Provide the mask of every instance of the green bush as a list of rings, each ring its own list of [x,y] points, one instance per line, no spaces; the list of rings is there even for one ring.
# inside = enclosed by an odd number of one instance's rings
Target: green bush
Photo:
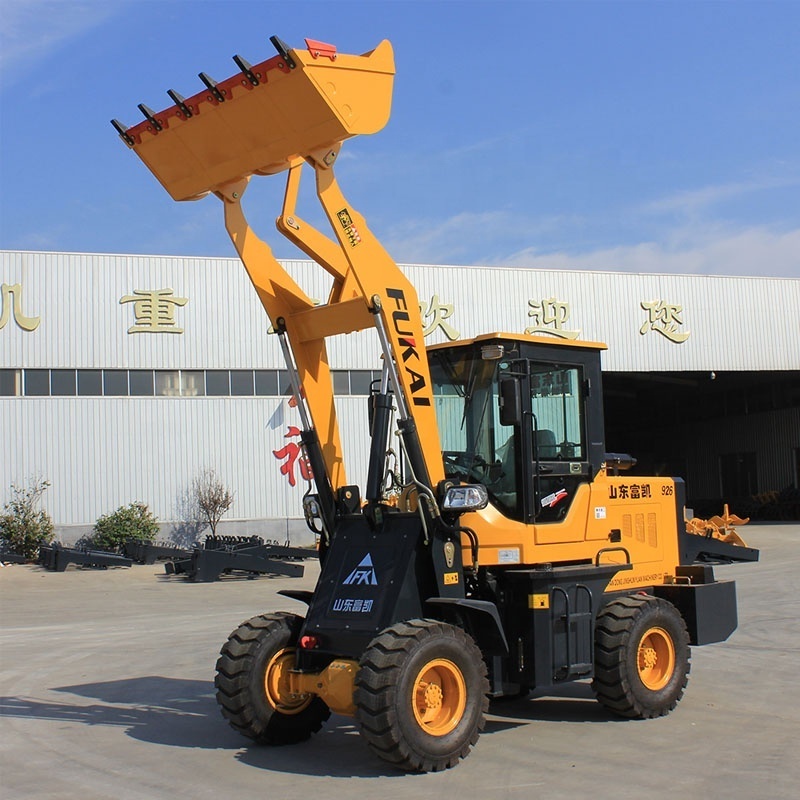
[[[133,502],[126,506],[119,507],[115,512],[100,517],[96,522],[91,536],[88,543],[93,548],[109,551],[115,551],[123,547],[126,542],[132,540],[153,541],[159,529],[156,517],[149,510],[146,504],[139,502]]]
[[[26,558],[35,559],[38,555],[39,547],[50,543],[54,537],[52,519],[47,512],[38,508],[42,495],[50,485],[48,481],[38,478],[32,478],[26,487],[11,485],[12,499],[4,505],[4,514],[0,516],[0,540],[4,541],[11,551]]]

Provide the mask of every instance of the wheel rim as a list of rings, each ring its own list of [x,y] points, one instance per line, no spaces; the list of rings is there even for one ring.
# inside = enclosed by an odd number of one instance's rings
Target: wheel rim
[[[419,672],[413,686],[412,704],[416,721],[423,730],[432,736],[443,736],[455,729],[463,717],[467,702],[466,682],[460,669],[451,661],[444,659],[436,659],[428,662]]]
[[[667,631],[659,627],[652,627],[646,631],[639,644],[637,656],[637,665],[639,678],[647,689],[654,691],[658,691],[668,684],[675,670],[675,650],[672,638]]]
[[[311,703],[313,696],[309,694],[292,694],[289,679],[289,672],[294,666],[294,648],[284,648],[273,655],[266,667],[264,678],[265,693],[268,703],[278,712],[288,715],[298,714],[302,711]]]

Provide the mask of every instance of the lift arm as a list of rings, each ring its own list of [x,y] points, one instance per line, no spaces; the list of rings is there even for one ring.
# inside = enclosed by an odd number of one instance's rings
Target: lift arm
[[[234,56],[242,73],[218,84],[201,72],[207,90],[185,99],[170,90],[174,105],[159,113],[140,105],[146,120],[131,129],[112,121],[123,140],[144,162],[176,201],[196,199],[212,192],[223,201],[226,228],[274,329],[287,339],[304,397],[296,399],[307,406],[311,427],[304,438],[317,484],[324,501],[347,483],[325,340],[331,336],[376,326],[398,409],[399,427],[415,478],[430,488],[444,477],[418,298],[413,287],[341,191],[333,171],[344,139],[381,129],[388,120],[394,72],[393,53],[388,40],[363,56],[339,55],[334,47],[306,39],[307,50],[291,50],[273,36],[279,55],[253,67]],[[269,246],[253,233],[240,203],[252,176],[273,174],[288,170],[282,213],[277,221],[277,229],[332,276],[332,285],[326,304],[315,305],[274,256]],[[309,226],[296,212],[301,171],[306,163],[316,172],[316,193],[334,233],[334,239]]]

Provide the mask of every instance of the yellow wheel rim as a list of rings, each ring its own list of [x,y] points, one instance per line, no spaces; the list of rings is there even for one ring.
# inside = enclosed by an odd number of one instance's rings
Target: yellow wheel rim
[[[264,678],[265,694],[268,702],[277,712],[288,715],[293,715],[301,712],[312,702],[313,694],[292,694],[289,679],[289,672],[294,666],[294,648],[284,648],[273,655],[266,667]]]
[[[417,722],[424,731],[433,736],[443,736],[455,729],[463,717],[467,700],[466,683],[460,669],[451,661],[444,659],[436,659],[430,661],[420,670],[412,687],[413,696],[412,701],[414,713]]]
[[[668,684],[675,670],[675,650],[672,638],[665,630],[659,627],[652,627],[646,631],[639,644],[637,656],[637,665],[639,678],[647,689],[654,691],[658,691]]]

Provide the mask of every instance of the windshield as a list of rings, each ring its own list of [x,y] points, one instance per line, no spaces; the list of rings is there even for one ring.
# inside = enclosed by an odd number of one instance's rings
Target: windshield
[[[518,506],[515,455],[514,426],[501,426],[499,418],[498,378],[511,367],[505,359],[483,360],[480,350],[457,349],[437,350],[429,354],[434,393],[434,400],[446,477],[468,483],[481,483],[487,486],[491,502],[497,506],[508,516],[517,517]]]

